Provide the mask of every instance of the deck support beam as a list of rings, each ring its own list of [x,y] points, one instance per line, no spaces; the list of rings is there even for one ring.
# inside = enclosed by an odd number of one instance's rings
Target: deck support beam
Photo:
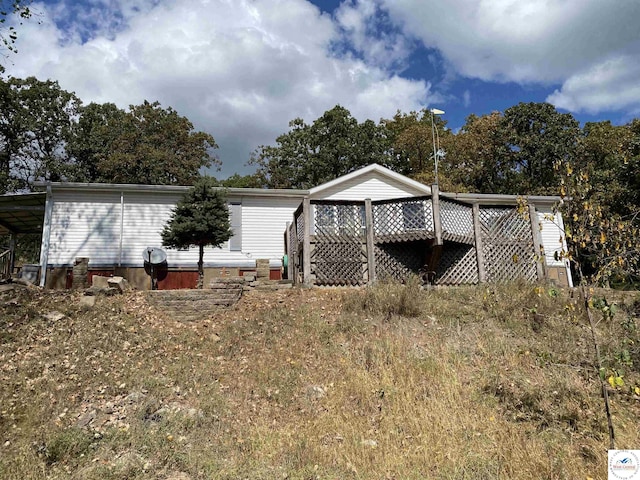
[[[303,284],[306,286],[311,286],[312,282],[311,273],[311,243],[310,239],[312,228],[312,216],[310,199],[307,195],[303,201],[303,213],[302,211],[304,229],[303,230]]]
[[[44,224],[41,244],[40,261],[40,287],[45,287],[46,281],[50,243],[53,208],[53,200],[51,184],[48,184],[46,190],[46,200],[45,207]]]
[[[12,277],[15,267],[15,260],[16,240],[17,234],[11,231],[9,239],[9,246],[8,269],[8,278]]]
[[[292,257],[292,246],[290,241],[291,235],[291,222],[287,221],[284,236],[285,254],[287,258],[287,274],[286,279],[289,280],[291,279],[291,273],[292,263],[291,265]],[[283,264],[283,273],[284,271],[284,262]]]
[[[537,219],[536,209],[534,204],[528,204],[533,242],[535,253],[535,257],[537,276],[537,280],[541,281],[546,278],[544,266],[544,259],[545,259],[541,245],[542,245],[540,230],[540,226]]]
[[[484,252],[483,250],[482,233],[480,221],[480,209],[478,203],[474,203],[472,207],[473,220],[475,244],[478,269],[478,277],[479,283],[486,283],[487,279],[485,264]]]
[[[439,188],[438,184],[431,185],[432,199],[432,203],[433,221],[435,237],[435,245],[439,246],[443,245],[442,234],[442,226],[440,209]]]
[[[376,281],[374,241],[374,230],[373,215],[371,199],[367,198],[365,201],[365,214],[366,236],[367,267],[368,269],[368,284],[372,284]]]

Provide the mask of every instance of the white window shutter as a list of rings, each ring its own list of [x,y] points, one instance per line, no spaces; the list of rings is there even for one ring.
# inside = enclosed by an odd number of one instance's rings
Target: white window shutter
[[[230,224],[233,235],[229,241],[229,251],[242,251],[242,207],[241,203],[232,202],[229,207],[230,219]]]

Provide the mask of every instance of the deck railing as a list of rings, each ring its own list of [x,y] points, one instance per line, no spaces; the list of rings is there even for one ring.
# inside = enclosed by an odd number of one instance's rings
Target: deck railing
[[[516,205],[490,206],[442,198],[435,191],[433,196],[415,197],[378,201],[357,201],[305,200],[296,211],[285,235],[291,278],[297,283],[324,285],[356,285],[370,283],[379,278],[389,277],[402,280],[413,274],[421,275],[427,281],[442,284],[473,284],[481,282],[499,282],[521,277],[531,280],[541,278],[543,274],[539,261],[537,230],[533,226],[530,215],[535,215],[535,208],[521,212]]]

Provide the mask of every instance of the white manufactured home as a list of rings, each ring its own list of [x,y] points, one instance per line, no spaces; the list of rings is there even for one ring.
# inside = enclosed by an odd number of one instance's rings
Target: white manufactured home
[[[38,186],[43,190],[44,202],[41,222],[42,242],[40,260],[40,284],[52,288],[69,287],[70,276],[77,259],[87,259],[89,275],[122,274],[138,288],[147,288],[149,283],[144,267],[142,252],[148,247],[161,247],[161,232],[176,204],[189,187],[112,184],[44,183]],[[205,272],[210,277],[225,274],[236,275],[256,268],[256,262],[268,263],[272,279],[280,279],[287,246],[286,234],[305,200],[317,203],[383,202],[395,199],[426,198],[432,195],[432,188],[374,164],[309,190],[226,189],[233,236],[223,247],[204,249]],[[565,285],[572,285],[567,262],[558,258],[558,253],[566,249],[561,215],[551,213],[559,197],[532,196],[525,199],[533,206],[539,233],[535,232],[544,253],[541,263],[546,277]],[[197,247],[185,250],[166,249],[169,275],[160,288],[190,288],[195,284],[198,255]],[[519,202],[516,196],[439,193],[440,198],[455,203],[514,207]],[[2,217],[2,203],[0,203],[0,225],[13,234],[10,221]],[[327,207],[314,207],[312,215],[326,215]],[[408,221],[406,206],[398,221]],[[307,233],[313,235],[316,223],[310,222]],[[20,204],[15,199],[14,214]]]

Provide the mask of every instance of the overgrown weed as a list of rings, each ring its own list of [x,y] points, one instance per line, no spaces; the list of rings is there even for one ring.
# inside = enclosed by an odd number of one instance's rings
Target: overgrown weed
[[[180,474],[189,480],[211,478],[346,478],[461,479],[606,478],[606,427],[590,345],[577,298],[545,285],[516,284],[423,290],[411,282],[405,285],[383,283],[363,290],[321,289],[247,295],[239,304],[214,317],[188,323],[165,318],[138,294],[100,299],[93,310],[79,311],[77,293],[27,293],[8,306],[8,297],[0,298],[0,317],[8,336],[0,345],[0,439],[5,442],[0,459],[0,475],[4,478],[160,478]],[[640,402],[629,388],[639,382],[633,355],[628,359],[620,354],[634,334],[638,319],[638,297],[614,297],[606,293],[608,305],[618,304],[619,310],[599,323],[603,350],[610,362],[634,362],[624,372],[625,387],[611,387],[619,447],[628,449],[640,444],[637,422]],[[66,316],[52,323],[42,316],[56,309]]]
[[[410,276],[404,284],[391,280],[384,280],[377,282],[372,286],[365,288],[363,294],[350,294],[345,297],[345,311],[353,313],[362,312],[371,315],[380,315],[388,319],[395,315],[405,317],[419,317],[424,311],[424,306],[420,279],[416,276]]]

